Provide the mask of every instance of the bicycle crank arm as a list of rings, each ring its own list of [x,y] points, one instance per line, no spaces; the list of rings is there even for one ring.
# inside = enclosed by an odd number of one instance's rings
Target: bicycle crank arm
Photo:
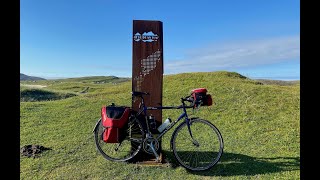
[[[151,149],[156,158],[156,162],[159,162],[160,160],[159,156],[155,150],[153,144],[152,143],[147,145],[150,146]]]

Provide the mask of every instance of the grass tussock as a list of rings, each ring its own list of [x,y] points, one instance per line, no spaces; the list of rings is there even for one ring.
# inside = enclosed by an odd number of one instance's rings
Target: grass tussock
[[[20,92],[20,100],[21,102],[25,102],[44,101],[51,101],[55,100],[64,99],[75,96],[77,95],[73,93],[66,93],[50,91],[46,90],[38,89],[25,89],[21,91]]]

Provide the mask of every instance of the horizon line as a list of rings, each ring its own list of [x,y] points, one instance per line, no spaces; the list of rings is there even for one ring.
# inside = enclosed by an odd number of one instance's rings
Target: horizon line
[[[274,76],[276,77],[268,76],[246,76],[240,73],[236,72],[237,73],[246,77],[250,79],[257,80],[257,79],[274,80],[291,81],[293,81],[300,80],[300,76]],[[103,76],[113,76],[121,78],[133,78],[131,77],[122,76],[110,75],[92,75],[76,76],[62,77],[44,76],[28,75],[24,73],[21,73],[29,76],[33,76],[43,78],[47,80],[67,79],[72,78],[81,78],[86,77]],[[164,76],[169,75],[174,75],[186,73],[188,72],[181,72],[182,73],[177,73],[163,74]],[[210,71],[213,72],[219,72],[217,71]],[[228,72],[234,72],[232,71],[225,71]],[[197,72],[190,72],[189,73],[195,73]]]

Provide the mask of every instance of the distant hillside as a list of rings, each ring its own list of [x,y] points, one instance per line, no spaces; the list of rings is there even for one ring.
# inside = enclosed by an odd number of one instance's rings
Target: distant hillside
[[[25,74],[20,73],[20,81],[24,81],[29,80],[29,81],[40,80],[46,80],[46,79],[38,77],[25,75]]]
[[[68,82],[74,82],[91,83],[100,84],[112,82],[113,83],[119,83],[123,82],[130,81],[131,78],[125,78],[113,76],[88,76],[86,77],[69,78],[63,79],[55,79],[55,81]]]
[[[293,85],[300,84],[300,80],[291,81],[277,80],[261,79],[256,79],[256,81],[266,85],[273,85],[288,86]]]

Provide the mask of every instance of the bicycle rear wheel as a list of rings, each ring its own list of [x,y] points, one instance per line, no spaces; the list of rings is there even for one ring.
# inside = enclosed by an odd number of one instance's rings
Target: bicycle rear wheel
[[[192,119],[190,122],[190,128],[192,133],[193,139],[190,136],[186,122],[179,125],[174,132],[172,136],[172,142],[171,140],[174,155],[180,165],[181,165],[187,169],[194,171],[202,171],[207,170],[213,167],[219,161],[221,156],[223,152],[223,140],[221,134],[217,128],[213,124],[206,120],[198,119]]]
[[[144,132],[140,123],[138,119],[134,118],[130,118],[127,128],[125,130],[126,136],[122,142],[120,143],[107,143],[103,141],[103,137],[102,136],[104,129],[103,125],[102,127],[101,118],[97,125],[98,127],[95,129],[94,134],[95,143],[98,150],[103,156],[105,158],[108,160],[113,161],[127,161],[131,159],[140,151],[144,137]]]

